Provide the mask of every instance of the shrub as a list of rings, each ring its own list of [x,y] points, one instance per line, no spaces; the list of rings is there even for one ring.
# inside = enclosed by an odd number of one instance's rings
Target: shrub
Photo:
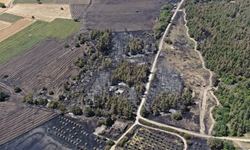
[[[57,101],[53,101],[49,103],[48,108],[50,108],[54,109],[58,108],[59,103]]]
[[[108,145],[113,146],[115,144],[114,141],[110,140],[108,141]]]
[[[70,46],[67,44],[65,44],[64,47],[67,48]]]
[[[48,100],[46,99],[39,98],[41,99],[38,100],[38,104],[41,105],[46,106],[48,102]]]
[[[120,141],[116,144],[121,147],[123,146],[123,142],[121,141]]]
[[[112,147],[108,145],[106,147],[105,145],[105,150],[108,150]]]
[[[70,112],[71,112],[75,115],[82,115],[82,109],[78,106],[74,106],[70,107]]]
[[[187,144],[190,145],[192,145],[193,144],[191,140],[187,140]]]
[[[74,22],[79,22],[79,19],[75,18],[74,19],[73,18]]]
[[[32,19],[35,19],[34,15],[33,17],[32,15]]]
[[[21,88],[17,86],[14,88],[14,92],[17,93],[21,92],[23,90],[19,89]]]
[[[130,135],[133,135],[134,134],[134,130],[132,128],[129,132]]]
[[[61,9],[62,10],[64,10],[62,6]]]
[[[58,97],[59,101],[61,101],[65,99],[66,97],[63,95],[59,95]]]
[[[62,111],[66,111],[67,110],[65,105],[60,103],[59,104],[59,109]]]
[[[126,136],[124,136],[124,138],[122,140],[124,143],[128,141],[128,137]]]
[[[5,4],[0,2],[0,7],[2,8],[6,8]]]
[[[172,44],[173,43],[169,38],[165,38],[164,41],[168,44]]]
[[[113,122],[113,121],[110,116],[108,116],[105,121],[105,124],[108,126],[112,126]]]
[[[86,117],[90,117],[94,116],[94,113],[90,107],[85,107],[84,112],[84,113]]]
[[[181,120],[182,119],[182,115],[177,113],[178,114],[172,114],[172,117],[176,120]]]
[[[76,48],[80,47],[80,44],[77,42],[75,42],[75,46]]]
[[[53,91],[49,91],[49,95],[53,95],[55,93]]]
[[[9,96],[7,95],[1,91],[0,92],[0,101],[5,101],[5,99]]]
[[[184,138],[186,139],[190,139],[191,137],[192,136],[188,134],[184,134]]]

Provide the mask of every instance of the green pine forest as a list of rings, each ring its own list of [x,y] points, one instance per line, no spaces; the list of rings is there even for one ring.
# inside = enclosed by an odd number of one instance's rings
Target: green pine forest
[[[250,51],[250,0],[239,0],[235,1],[225,0],[190,0],[185,2],[187,15],[188,24],[190,36],[194,38],[198,43],[198,49],[202,54],[206,62],[206,66],[216,74],[214,79],[214,83],[216,86],[220,80],[219,89],[215,93],[224,107],[221,109],[217,108],[212,112],[217,122],[214,128],[216,136],[242,136],[250,131],[250,120],[249,122],[250,114],[250,83],[249,79],[250,75],[250,58],[249,60]]]

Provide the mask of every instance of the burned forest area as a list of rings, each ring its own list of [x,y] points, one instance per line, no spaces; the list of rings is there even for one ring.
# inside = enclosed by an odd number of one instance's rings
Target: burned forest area
[[[160,40],[176,9],[176,4],[180,1],[156,1],[146,0],[144,4],[146,8],[142,10],[140,1],[134,0],[123,5],[121,0],[117,1],[112,5],[107,1],[94,0],[87,4],[72,4],[70,8],[75,18],[83,21],[82,27],[75,35],[63,40],[48,38],[6,62],[0,65],[0,69],[6,71],[0,73],[0,90],[6,93],[5,101],[0,106],[9,110],[0,110],[4,116],[11,116],[9,121],[5,119],[1,126],[14,124],[13,131],[18,131],[18,126],[23,130],[11,135],[6,127],[1,129],[9,138],[0,139],[0,149],[58,149],[62,150],[73,149],[109,149],[129,128],[133,126],[136,119],[137,112],[143,98],[147,97],[141,112],[142,117],[155,121],[194,131],[198,131],[199,122],[198,107],[195,103],[200,98],[193,96],[195,90],[185,79],[185,75],[175,63],[169,61],[170,52],[167,50],[172,46],[184,50],[188,47],[186,42],[174,40],[170,34],[165,40],[157,62],[153,80],[149,81],[149,77],[152,73],[151,69],[159,49]],[[124,149],[130,149],[138,137],[145,137],[143,141],[148,140],[145,136],[149,135],[168,143],[157,146],[162,149],[170,147],[174,149],[184,149],[182,139],[170,133],[165,133],[137,126],[135,134],[131,134],[124,145]],[[111,10],[104,19],[101,13],[95,13],[97,8],[102,12],[107,12]],[[134,2],[128,13],[114,13],[120,10],[126,12],[131,3]],[[147,92],[145,87],[148,82],[151,82],[151,86]],[[175,30],[175,26],[180,26],[177,21],[170,31]],[[199,138],[193,149],[200,143]],[[146,15],[135,21],[139,16],[144,14]],[[132,17],[126,21],[122,19]],[[177,20],[182,18],[177,15]],[[112,20],[117,23],[112,25]],[[15,120],[15,116],[21,119]],[[176,50],[177,56],[180,51]],[[116,6],[116,9],[109,9]],[[175,44],[170,43],[171,39]],[[151,147],[151,144],[144,147]],[[36,114],[34,118],[32,113]],[[106,19],[110,16],[110,20]]]

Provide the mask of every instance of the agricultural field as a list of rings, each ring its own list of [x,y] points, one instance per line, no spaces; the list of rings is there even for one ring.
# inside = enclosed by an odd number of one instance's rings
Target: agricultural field
[[[92,131],[95,127],[95,123],[91,120],[81,120],[81,121],[65,116],[58,116],[35,129],[1,146],[0,145],[0,149],[13,149],[17,150],[20,149],[24,149],[31,150],[36,149],[40,150],[45,149],[60,149],[64,150],[73,149],[104,149],[107,141],[103,138],[93,135]]]
[[[14,15],[7,13],[3,13],[5,14],[0,15],[0,20],[7,22],[13,23],[16,22],[22,18],[22,17]]]
[[[79,4],[88,5],[89,4],[91,0],[56,0],[55,3],[58,4]]]
[[[12,3],[17,4],[30,3],[38,4],[37,3],[37,1],[35,0],[16,0]],[[41,0],[42,5],[43,4],[45,4],[50,3],[48,4],[52,3],[55,3],[56,0]]]
[[[147,150],[154,149],[163,150],[167,149],[172,150],[183,150],[184,146],[182,139],[174,135],[166,133],[159,131],[154,130],[145,128],[146,127],[141,127],[135,131],[134,135],[130,138],[128,142],[126,142],[122,148],[126,149],[141,150]]]
[[[0,20],[0,31],[6,28],[11,25],[11,23],[3,21]]]
[[[81,22],[74,22],[73,20],[55,19],[54,21],[50,23],[39,21],[37,21],[32,24],[21,31],[8,38],[1,42],[0,43],[0,64],[4,62],[17,55],[23,51],[29,49],[36,44],[42,41],[47,37],[52,37],[60,39],[64,39],[70,36],[78,31],[81,24]],[[8,34],[8,30],[4,30],[3,32],[2,30],[3,35]],[[17,29],[21,28],[17,24]]]
[[[1,121],[0,126],[1,137],[0,135],[0,145],[1,145],[23,134],[53,118],[57,116],[57,114],[50,110],[48,110],[44,108],[39,108],[31,106],[27,106],[22,104],[18,104],[10,102],[1,102],[0,105],[1,109],[0,110],[1,117],[0,118]]]
[[[86,26],[90,29],[108,29],[116,31],[131,31],[152,30],[158,16],[159,16],[161,7],[169,1],[165,0],[161,2],[157,0],[146,0],[142,1],[138,0],[111,0],[107,1],[99,0],[94,0],[88,8],[86,12]]]
[[[31,19],[25,18],[24,19],[20,19],[20,20],[10,25],[2,30],[0,36],[0,42],[1,42],[10,37],[13,35],[14,35],[20,31],[24,29],[30,25],[34,22],[36,21]],[[0,47],[0,54],[3,49],[3,46],[1,49]],[[1,57],[0,59],[0,64],[1,62]]]
[[[60,18],[71,19],[71,15],[69,5],[61,4],[41,4],[43,5],[35,4],[16,4],[10,9],[6,12],[8,13],[24,17],[31,18],[32,18],[33,15],[35,18],[35,19],[44,21],[49,22],[53,21],[56,18]],[[61,9],[62,7],[63,9],[63,10]]]

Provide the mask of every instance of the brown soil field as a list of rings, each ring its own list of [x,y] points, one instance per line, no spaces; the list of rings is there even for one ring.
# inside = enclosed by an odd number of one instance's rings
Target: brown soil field
[[[56,18],[65,18],[70,19],[71,17],[71,15],[69,5],[61,4],[41,4],[43,5],[35,4],[15,4],[12,8],[7,11],[8,13],[16,15],[25,17],[30,18],[33,16],[38,20],[41,20],[49,22],[53,21]],[[61,10],[61,6],[63,9],[65,10]]]
[[[70,7],[71,12],[72,16],[72,18],[83,19],[84,19],[83,14],[83,13],[86,9],[88,5],[82,4],[71,4]]]
[[[3,21],[0,21],[0,31],[11,25],[11,23]]]
[[[0,121],[1,119],[0,126],[0,134],[1,132],[0,139],[0,145],[1,145],[23,134],[40,125],[57,116],[57,114],[50,110],[41,107],[41,108],[34,107],[25,105],[8,102],[2,102],[0,105],[1,109],[0,110]]]
[[[91,0],[56,0],[56,2],[54,3],[59,4],[86,4],[86,5],[90,3]]]
[[[36,20],[25,18],[23,19],[21,19],[7,27],[2,30],[1,31],[0,38],[0,42],[9,37],[20,31],[34,22]]]
[[[80,48],[72,50],[69,48],[64,48],[65,42],[60,42],[50,39],[48,39],[38,44],[29,50],[26,51],[13,58],[4,64],[0,65],[0,70],[5,70],[0,73],[0,77],[3,77],[4,73],[10,77],[1,80],[12,88],[18,85],[22,89],[24,93],[31,93],[38,92],[43,86],[47,86],[48,90],[53,90],[56,96],[60,89],[62,89],[62,85],[66,80],[70,78],[71,75],[75,75],[79,69],[73,65],[73,61],[79,57],[83,55],[83,49]],[[73,41],[68,42],[69,45],[73,45]]]
[[[159,15],[161,7],[166,3],[162,2],[160,4],[158,0],[101,0],[93,0],[91,4],[86,12],[86,23],[88,28],[91,29],[111,29],[114,31],[125,31],[150,30],[153,28],[154,23]]]

